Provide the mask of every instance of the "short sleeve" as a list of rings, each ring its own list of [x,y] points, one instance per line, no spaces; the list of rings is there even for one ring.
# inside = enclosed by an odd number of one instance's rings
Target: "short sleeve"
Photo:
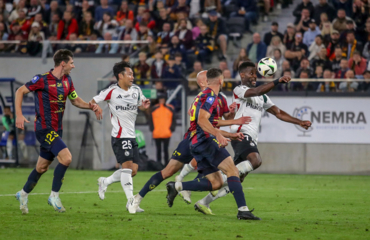
[[[138,100],[138,106],[141,106],[142,104],[142,102],[146,100],[146,98],[143,94],[141,88],[138,88],[139,95]]]
[[[263,99],[264,101],[263,106],[264,110],[266,110],[270,108],[275,105],[270,99],[267,95],[263,95]]]
[[[216,96],[212,96],[207,94],[203,94],[200,98],[201,104],[201,109],[205,110],[211,114],[212,114],[212,111],[217,107],[218,103],[218,97]]]
[[[44,88],[44,80],[42,76],[41,75],[37,75],[33,77],[31,81],[28,82],[24,85],[26,86],[28,90],[33,91],[43,90]]]
[[[248,87],[243,85],[244,86],[239,86],[235,88],[233,92],[234,94],[235,99],[239,99],[237,98],[243,99],[247,99],[244,96],[246,91],[249,89]]]
[[[114,88],[108,88],[104,90],[103,90],[99,93],[100,94],[94,97],[93,98],[96,103],[99,103],[103,101],[109,101],[111,98],[112,93],[114,90]]]
[[[222,101],[223,109],[223,114],[228,113],[230,112],[227,101],[226,102],[226,98],[224,98],[220,101]]]

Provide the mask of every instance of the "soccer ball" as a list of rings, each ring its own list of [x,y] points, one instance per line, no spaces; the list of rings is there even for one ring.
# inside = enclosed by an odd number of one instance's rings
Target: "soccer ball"
[[[277,69],[277,65],[275,60],[271,58],[265,57],[266,58],[262,58],[258,63],[257,67],[258,71],[262,76],[267,77],[271,76],[275,73]]]

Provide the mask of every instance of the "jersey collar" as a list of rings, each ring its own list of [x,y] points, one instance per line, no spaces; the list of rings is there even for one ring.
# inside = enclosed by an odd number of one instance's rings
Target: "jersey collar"
[[[62,81],[65,75],[63,75],[61,79],[59,79],[55,76],[52,74],[52,71],[55,69],[51,69],[49,73],[51,74],[49,75],[51,75],[58,81]]]

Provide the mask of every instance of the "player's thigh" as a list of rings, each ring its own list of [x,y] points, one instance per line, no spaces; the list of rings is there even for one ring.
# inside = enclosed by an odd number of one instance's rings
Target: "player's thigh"
[[[36,166],[36,171],[39,173],[45,173],[48,169],[50,165],[53,162],[51,161],[46,159],[40,156],[39,156]]]
[[[238,170],[235,165],[233,160],[230,156],[225,159],[218,165],[218,169],[219,169],[228,177],[234,176],[239,177],[239,173]]]
[[[181,169],[184,165],[184,163],[174,159],[171,159],[165,168],[161,171],[162,175],[163,178],[166,179],[172,176]]]
[[[212,185],[212,190],[216,190],[220,189],[223,185],[223,181],[220,171],[216,171],[218,172],[214,172],[205,176],[211,183]]]
[[[66,166],[69,166],[72,160],[72,156],[68,148],[66,148],[62,149],[58,154],[57,157],[59,162],[62,164]]]

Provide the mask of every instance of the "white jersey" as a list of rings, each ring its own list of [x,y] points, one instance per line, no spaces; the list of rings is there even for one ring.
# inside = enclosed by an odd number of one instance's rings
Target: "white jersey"
[[[100,92],[100,94],[94,97],[95,102],[98,103],[104,101],[108,101],[108,104],[110,111],[111,122],[113,127],[111,133],[112,137],[119,138],[135,138],[135,123],[138,112],[138,107],[142,105],[142,101],[146,99],[141,90],[138,86],[133,84],[127,91],[123,89],[117,84],[113,84],[108,88]]]
[[[231,125],[231,133],[241,132],[250,136],[257,144],[258,138],[258,134],[262,116],[262,109],[266,110],[274,105],[267,95],[252,97],[245,98],[244,96],[245,92],[250,88],[244,85],[240,85],[233,89],[233,102],[236,102],[237,106],[235,117],[237,119],[243,116],[249,116],[253,119],[249,124],[239,125]]]

